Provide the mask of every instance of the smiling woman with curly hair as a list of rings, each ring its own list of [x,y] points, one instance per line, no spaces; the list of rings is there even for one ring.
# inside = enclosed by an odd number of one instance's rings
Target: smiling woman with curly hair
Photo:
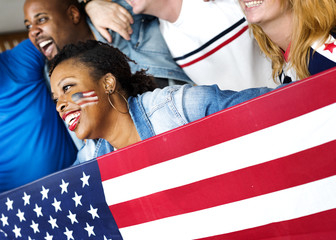
[[[234,105],[268,92],[272,90],[268,88],[253,88],[240,91],[220,90],[217,85],[207,86],[193,86],[189,84],[183,85],[169,86],[162,89],[157,88],[153,85],[152,78],[143,71],[132,74],[128,62],[133,61],[117,49],[103,43],[91,40],[84,43],[82,42],[75,45],[67,45],[55,57],[51,62],[50,73],[51,87],[57,110],[62,118],[67,124],[70,130],[75,132],[79,139],[105,139],[114,147],[118,149],[186,124]]]

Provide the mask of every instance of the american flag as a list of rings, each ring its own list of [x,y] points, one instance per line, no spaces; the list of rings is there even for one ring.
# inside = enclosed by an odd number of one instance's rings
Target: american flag
[[[98,97],[94,91],[89,91],[85,92],[80,92],[74,93],[71,97],[74,102],[82,107],[87,106],[92,104],[96,104],[98,101]]]
[[[0,195],[0,239],[31,239],[56,240],[63,239],[67,240],[74,239],[94,239],[109,240],[122,239],[104,198],[103,190],[101,185],[99,171],[96,161],[92,161],[77,167],[73,167],[49,176],[20,188],[4,193]]]
[[[60,172],[23,187],[0,195],[0,230],[10,239],[51,239],[51,235],[56,239],[115,239],[119,236],[114,220],[124,240],[175,240],[204,239],[208,240],[254,239],[285,240],[336,239],[336,68],[326,72],[292,84],[187,125],[106,155],[87,163]],[[57,228],[52,226],[53,219],[57,219]],[[66,191],[60,186],[69,183]],[[75,213],[77,222],[70,217]]]

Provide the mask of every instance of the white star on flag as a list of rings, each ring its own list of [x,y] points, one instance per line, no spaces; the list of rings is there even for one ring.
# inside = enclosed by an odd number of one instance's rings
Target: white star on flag
[[[61,206],[60,208],[61,201],[57,201],[57,200],[58,199],[54,198],[54,202],[51,204],[54,206],[55,210],[55,212],[60,211],[62,211]]]
[[[3,213],[2,216],[0,219],[2,221],[3,225],[3,227],[7,225],[9,225],[8,222],[8,217],[6,217]]]
[[[30,203],[30,198],[31,196],[26,194],[26,192],[24,192],[24,196],[22,198],[24,201],[24,206],[31,204]]]
[[[7,211],[12,210],[13,210],[13,200],[10,200],[8,197],[7,200],[5,204],[7,205]]]
[[[42,196],[42,200],[47,199],[48,199],[48,195],[49,189],[45,189],[44,185],[43,187],[42,185],[42,191],[41,192]]]
[[[74,239],[73,236],[73,231],[70,231],[67,227],[65,229],[67,230],[63,233],[67,236],[67,240]]]
[[[20,212],[22,211],[19,209],[18,210],[18,214],[17,212],[16,216],[19,217],[20,222],[25,221],[26,221],[25,217],[24,216],[24,212]]]
[[[18,228],[15,224],[13,231],[15,235],[15,238],[22,237],[21,232],[21,228]]]
[[[39,225],[40,224],[36,223],[32,220],[32,224],[29,226],[33,229],[34,233],[39,232],[40,232],[38,227]]]
[[[91,204],[90,205],[90,210],[87,211],[92,215],[92,219],[95,219],[95,217],[99,218],[99,215],[97,214],[98,208],[93,208]]]
[[[85,185],[89,186],[88,179],[89,181],[90,175],[87,176],[83,171],[83,176],[84,177],[80,178],[83,184],[82,183],[82,187],[83,189]]]
[[[42,211],[42,207],[40,207],[36,204],[35,203],[35,208],[32,210],[36,212],[37,217],[43,216]]]
[[[94,235],[95,236],[94,230],[93,232],[94,227],[89,225],[90,224],[86,223],[86,227],[84,228],[88,233],[88,237],[91,237],[89,236]]]
[[[46,232],[46,236],[45,237],[44,236],[45,240],[52,240],[53,238],[53,237],[51,234],[50,236],[48,232]]]
[[[75,193],[75,197],[71,198],[75,201],[75,205],[77,208],[78,205],[82,205],[81,201],[82,195],[77,195],[76,191]]]
[[[58,220],[55,218],[56,219],[52,218],[52,216],[50,216],[50,220],[47,221],[51,224],[52,229],[57,228],[59,228],[56,222]]]
[[[61,188],[61,193],[62,195],[65,191],[67,193],[68,192],[67,188],[69,184],[70,183],[66,182],[62,179],[62,184],[58,186],[62,187]]]
[[[107,238],[104,234],[104,240],[113,240],[111,239],[107,239]]]
[[[78,223],[77,219],[76,218],[76,214],[73,214],[69,209],[69,215],[66,216],[71,220],[72,225],[73,223],[74,225],[74,222]]]

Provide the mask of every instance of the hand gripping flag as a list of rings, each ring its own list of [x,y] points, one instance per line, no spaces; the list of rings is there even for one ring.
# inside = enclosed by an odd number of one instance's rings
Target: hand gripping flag
[[[0,195],[0,239],[120,239],[119,230],[124,240],[205,239],[217,240],[236,239],[240,240],[253,239],[285,240],[336,239],[336,68],[295,83],[197,121],[91,161],[59,172],[27,185]]]

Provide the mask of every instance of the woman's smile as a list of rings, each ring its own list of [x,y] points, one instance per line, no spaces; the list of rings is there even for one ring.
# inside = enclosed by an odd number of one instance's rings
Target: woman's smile
[[[68,113],[67,113],[62,116],[62,118],[68,126],[69,130],[74,131],[76,128],[79,122],[80,116],[80,111],[73,111]]]
[[[263,0],[259,0],[257,1],[244,1],[244,3],[246,7],[247,8],[251,8],[260,6],[264,1]]]

